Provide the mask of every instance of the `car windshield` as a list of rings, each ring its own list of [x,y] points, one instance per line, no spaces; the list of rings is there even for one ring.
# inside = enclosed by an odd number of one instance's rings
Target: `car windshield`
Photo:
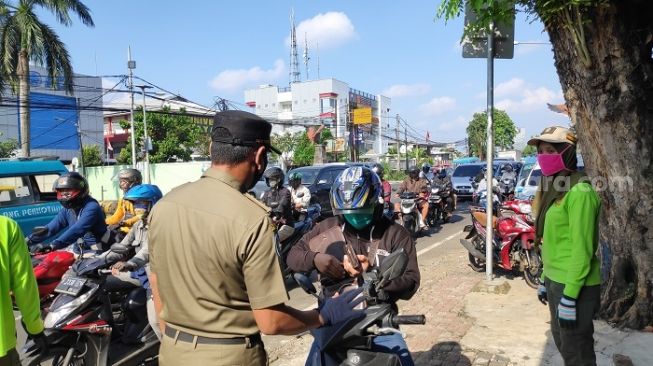
[[[537,186],[539,183],[540,179],[542,175],[541,169],[537,168],[539,169],[534,169],[531,174],[530,177],[528,184],[530,186]]]
[[[472,177],[476,176],[481,169],[482,165],[460,165],[455,169],[453,173],[453,177]]]
[[[289,172],[288,176],[293,173],[297,172],[302,174],[302,182],[300,182],[304,185],[311,185],[315,183],[317,176],[319,172],[319,169],[305,168],[299,168],[293,170]]]

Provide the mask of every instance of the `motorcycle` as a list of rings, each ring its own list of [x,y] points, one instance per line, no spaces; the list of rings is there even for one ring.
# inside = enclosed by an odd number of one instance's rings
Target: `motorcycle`
[[[500,182],[499,181],[500,188],[500,192],[503,201],[511,201],[514,199],[515,187],[516,183],[515,179],[509,178],[502,178]]]
[[[299,216],[300,220],[294,225],[294,231],[289,237],[282,241],[279,236],[279,230],[284,226],[283,221],[279,219],[280,215],[278,212],[273,211],[271,212],[273,223],[275,223],[276,228],[275,233],[275,251],[280,261],[283,276],[285,277],[289,276],[291,272],[286,263],[287,256],[290,250],[305,234],[311,230],[314,224],[318,219],[320,217],[322,208],[319,204],[316,203],[309,205],[305,212],[301,212]],[[271,206],[279,206],[275,203],[272,203]]]
[[[378,268],[363,274],[363,294],[367,306],[363,311],[363,316],[339,323],[319,328],[311,331],[319,350],[315,358],[308,360],[307,364],[314,366],[345,365],[363,366],[368,365],[380,365],[401,366],[399,355],[371,350],[374,338],[378,336],[395,333],[400,334],[399,325],[408,324],[425,324],[426,320],[424,315],[397,315],[393,309],[393,305],[383,301],[383,286],[390,281],[399,277],[405,272],[408,261],[408,255],[402,249],[387,256]],[[323,295],[318,295],[316,290],[311,281],[305,274],[297,273],[293,276],[298,284],[309,294],[321,301]]]
[[[537,288],[540,284],[540,278],[542,271],[542,264],[540,248],[535,243],[535,231],[534,224],[530,216],[530,204],[512,201],[502,205],[501,210],[513,213],[492,217],[494,234],[493,239],[493,262],[496,266],[505,270],[522,272],[526,283],[533,288]],[[484,271],[486,259],[486,212],[484,208],[473,206],[470,210],[472,218],[472,225],[465,226],[464,232],[468,233],[464,239],[460,239],[460,243],[468,250],[469,265],[475,271],[479,272]]]
[[[111,274],[110,266],[127,255],[130,249],[116,243],[109,254],[90,258],[80,258],[71,266],[74,274],[63,279],[54,291],[58,294],[52,303],[44,321],[46,335],[49,345],[47,352],[41,352],[32,341],[28,341],[22,351],[26,356],[22,361],[23,365],[33,366],[42,364],[63,365],[95,365],[99,366],[114,365],[143,365],[158,358],[159,341],[148,322],[146,304],[146,290],[142,287],[129,284],[112,292],[107,289],[106,282],[107,275]]]
[[[441,184],[437,184],[431,187],[430,194],[428,198],[429,207],[429,211],[427,219],[427,224],[432,227],[436,225],[440,219],[444,223],[448,223],[450,216],[447,210],[448,202],[452,191],[448,185]]]
[[[415,237],[419,234],[419,219],[418,202],[422,200],[416,193],[410,192],[405,192],[400,195],[401,204],[400,202],[400,217],[402,226],[404,227]]]

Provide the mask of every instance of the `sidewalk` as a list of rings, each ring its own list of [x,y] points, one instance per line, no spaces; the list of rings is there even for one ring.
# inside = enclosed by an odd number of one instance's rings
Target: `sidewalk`
[[[558,366],[563,364],[550,335],[548,308],[538,301],[534,290],[528,287],[521,277],[509,278],[501,272],[497,279],[508,284],[501,287],[506,294],[484,292],[484,273],[475,273],[467,265],[467,254],[462,247],[437,258],[420,262],[422,281],[419,292],[410,301],[399,303],[401,314],[426,314],[427,324],[423,326],[402,326],[416,365],[489,366]],[[595,321],[596,332],[595,336],[598,365],[614,365],[615,354],[629,357],[636,366],[653,365],[653,333],[615,330],[602,321]],[[283,347],[270,353],[272,365],[303,365],[312,339],[309,334],[291,340]],[[630,365],[624,362],[618,366]]]

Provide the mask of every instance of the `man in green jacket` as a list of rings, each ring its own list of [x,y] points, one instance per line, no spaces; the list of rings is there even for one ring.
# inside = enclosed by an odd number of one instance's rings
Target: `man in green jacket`
[[[43,333],[44,328],[40,313],[40,302],[36,279],[34,275],[30,257],[24,236],[17,223],[10,218],[0,215],[0,366],[19,366],[20,362],[18,354],[15,348],[17,343],[15,321],[12,304],[12,292],[16,303],[22,315],[22,322],[29,335],[43,351],[46,345],[46,339]]]

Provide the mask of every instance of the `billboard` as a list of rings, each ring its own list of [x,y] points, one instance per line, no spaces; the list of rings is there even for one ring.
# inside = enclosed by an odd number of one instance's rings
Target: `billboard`
[[[372,123],[372,109],[371,107],[367,107],[365,108],[357,108],[353,110],[353,123],[356,124],[368,124]]]
[[[77,132],[78,112],[76,99],[72,97],[40,93],[30,93],[30,140],[32,149],[46,149],[79,150],[79,138]]]

